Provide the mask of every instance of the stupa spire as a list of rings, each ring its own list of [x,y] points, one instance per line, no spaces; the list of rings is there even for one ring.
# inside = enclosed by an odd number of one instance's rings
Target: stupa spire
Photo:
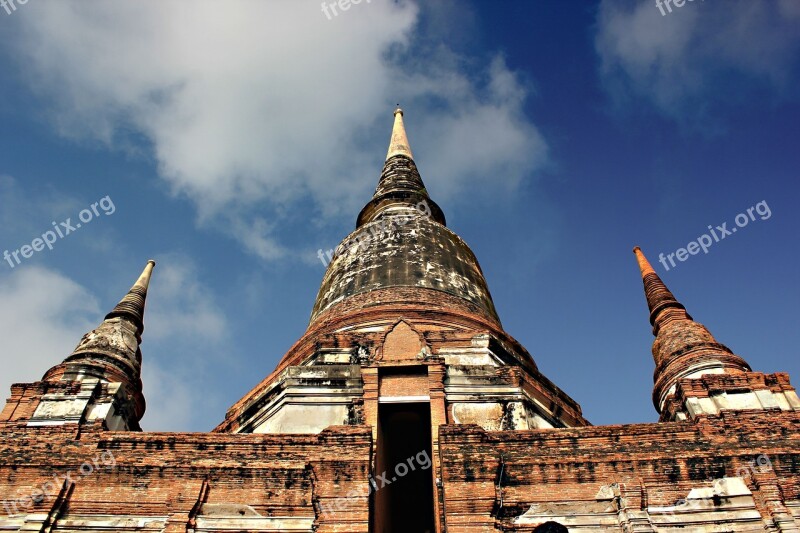
[[[398,105],[394,112],[394,123],[388,151],[386,159],[388,160],[392,157],[398,155],[403,155],[413,160],[413,156],[407,136],[403,119],[403,111]]]
[[[446,226],[445,215],[437,204],[430,198],[413,158],[407,136],[403,119],[404,111],[398,106],[394,112],[394,122],[386,160],[376,189],[372,199],[362,210],[357,220],[357,228],[385,216],[396,215],[413,215],[421,213]]]
[[[663,420],[671,420],[676,416],[676,410],[668,407],[673,401],[677,386],[682,379],[690,378],[694,379],[709,374],[741,374],[751,370],[747,362],[715,339],[708,329],[694,321],[659,277],[638,246],[633,249],[641,272],[655,340],[651,349],[655,363],[653,402]]]
[[[645,293],[650,314],[650,320],[655,335],[668,320],[681,319],[692,320],[691,316],[686,312],[684,307],[675,297],[657,274],[645,256],[640,247],[636,246],[633,250],[641,272]]]
[[[63,381],[82,382],[94,390],[92,383],[105,384],[100,396],[94,399],[94,403],[113,402],[115,410],[106,416],[106,424],[111,428],[137,429],[145,410],[145,399],[142,391],[141,368],[142,357],[140,349],[146,296],[155,261],[150,260],[133,286],[97,328],[85,334],[71,354],[60,364],[50,369],[43,377],[43,381]],[[39,419],[53,421],[43,414],[36,414]]]
[[[149,260],[143,271],[128,293],[105,318],[125,317],[131,320],[137,326],[140,336],[144,328],[144,312],[147,292],[155,263],[155,260]]]

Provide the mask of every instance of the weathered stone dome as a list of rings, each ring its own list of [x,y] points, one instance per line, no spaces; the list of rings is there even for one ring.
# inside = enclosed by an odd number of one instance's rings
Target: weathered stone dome
[[[461,298],[474,305],[489,318],[499,324],[499,320],[485,280],[475,255],[461,238],[446,227],[445,216],[439,207],[429,196],[412,157],[404,127],[402,110],[395,111],[395,122],[389,151],[375,194],[358,216],[356,230],[342,241],[332,258],[322,282],[311,316],[311,323],[323,312],[350,297],[378,289],[394,287],[411,287],[440,291]]]
[[[312,312],[312,321],[322,312],[351,296],[387,287],[414,287],[441,291],[464,299],[478,306],[491,319],[499,321],[488,287],[475,255],[460,237],[432,217],[413,209],[395,214],[386,214],[356,229],[336,250],[324,278]]]

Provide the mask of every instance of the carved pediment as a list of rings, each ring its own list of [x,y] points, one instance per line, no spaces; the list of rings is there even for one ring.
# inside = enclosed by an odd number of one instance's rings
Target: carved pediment
[[[430,350],[422,334],[404,320],[400,320],[392,327],[385,337],[377,359],[382,362],[395,361],[416,361],[421,360],[430,354]]]

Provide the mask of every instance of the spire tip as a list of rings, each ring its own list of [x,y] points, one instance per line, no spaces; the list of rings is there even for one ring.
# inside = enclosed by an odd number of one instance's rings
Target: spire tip
[[[403,120],[403,110],[398,106],[394,112],[394,123],[389,148],[386,160],[396,155],[403,155],[413,160],[413,156],[409,144]]]
[[[649,262],[639,246],[634,246],[633,251],[636,256],[639,267],[643,276],[650,274],[655,274],[655,271],[652,266]]]
[[[151,259],[146,264],[141,274],[128,293],[106,317],[106,319],[123,316],[133,320],[137,327],[140,335],[144,329],[143,319],[147,293],[153,269],[156,263]]]

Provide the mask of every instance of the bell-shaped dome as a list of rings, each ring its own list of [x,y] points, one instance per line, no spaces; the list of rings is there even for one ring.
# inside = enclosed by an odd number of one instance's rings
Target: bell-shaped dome
[[[358,216],[356,230],[342,241],[331,260],[319,291],[311,316],[312,322],[321,314],[349,297],[378,289],[393,287],[411,287],[436,290],[464,299],[475,306],[489,318],[499,324],[499,320],[486,282],[475,255],[460,237],[447,228],[443,212],[429,196],[412,157],[404,127],[402,109],[395,110],[395,121],[387,159],[374,195]]]

